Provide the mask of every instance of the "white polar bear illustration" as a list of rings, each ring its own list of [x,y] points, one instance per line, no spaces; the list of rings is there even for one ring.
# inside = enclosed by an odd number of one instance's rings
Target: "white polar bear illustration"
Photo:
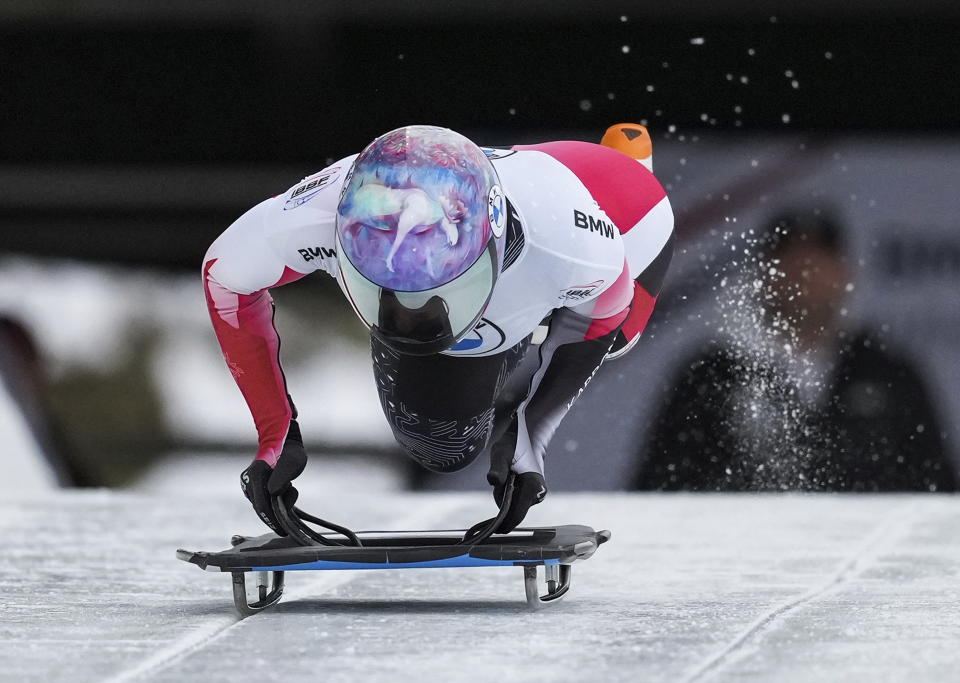
[[[382,185],[370,183],[362,186],[354,194],[353,200],[352,219],[363,222],[390,216],[397,216],[397,233],[386,260],[387,269],[394,273],[393,259],[404,240],[410,232],[423,233],[438,226],[443,230],[450,245],[456,245],[459,239],[458,225],[464,218],[464,204],[460,201],[442,197],[436,202],[425,192],[419,188],[403,189],[393,189]]]

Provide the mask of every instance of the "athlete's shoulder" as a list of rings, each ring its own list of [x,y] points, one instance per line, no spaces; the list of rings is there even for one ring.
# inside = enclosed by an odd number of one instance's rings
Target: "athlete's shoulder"
[[[299,217],[311,215],[318,212],[335,213],[339,200],[341,190],[357,155],[350,155],[304,178],[292,186],[284,193],[276,197],[277,210],[283,215],[295,220]]]
[[[292,267],[302,271],[325,270],[334,275],[336,271],[335,232],[336,214],[341,191],[356,155],[337,161],[297,182],[284,192],[270,200],[263,217],[265,234],[274,250]]]
[[[554,306],[577,297],[589,296],[595,290],[616,279],[623,267],[624,253],[620,232],[585,186],[572,171],[551,156],[537,151],[509,149],[492,151],[492,157],[509,203],[510,227],[520,226],[513,231],[523,236],[521,240],[513,240],[508,247],[513,278],[536,284],[528,290],[545,292]]]
[[[603,145],[577,141],[557,141],[531,145],[517,146],[518,150],[533,151],[548,155],[568,169],[577,177],[622,233],[628,232],[666,197],[666,192],[653,173],[637,160],[618,150]]]

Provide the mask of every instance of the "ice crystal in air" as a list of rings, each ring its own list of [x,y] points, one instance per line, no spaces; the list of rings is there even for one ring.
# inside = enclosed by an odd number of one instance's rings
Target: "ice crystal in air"
[[[825,370],[804,349],[797,332],[798,321],[788,316],[777,302],[792,301],[801,295],[798,284],[790,282],[779,266],[779,259],[770,254],[770,241],[782,231],[777,227],[771,235],[758,236],[751,230],[722,232],[722,241],[729,246],[730,260],[712,271],[718,316],[713,332],[713,343],[723,350],[724,357],[734,368],[733,376],[717,373],[727,384],[721,388],[726,402],[724,411],[727,430],[735,441],[734,448],[740,459],[725,470],[727,477],[741,487],[763,490],[807,489],[821,486],[812,465],[828,448],[813,419],[823,398]]]

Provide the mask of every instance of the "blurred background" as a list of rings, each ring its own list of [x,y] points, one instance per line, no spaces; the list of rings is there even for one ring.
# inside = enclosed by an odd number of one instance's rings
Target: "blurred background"
[[[657,310],[639,346],[625,358],[605,365],[558,432],[548,455],[548,481],[554,490],[700,489],[791,490],[954,490],[960,470],[960,296],[960,81],[960,5],[939,0],[757,1],[642,3],[618,2],[252,2],[8,0],[0,5],[0,188],[0,461],[18,487],[91,486],[187,487],[204,468],[222,468],[231,485],[256,449],[252,420],[220,356],[199,285],[200,261],[209,243],[246,209],[395,127],[422,122],[454,128],[481,144],[504,145],[561,139],[598,141],[606,127],[621,120],[646,124],[654,138],[654,169],[675,207],[678,248]],[[330,279],[317,275],[275,291],[285,368],[316,471],[380,487],[485,488],[483,464],[446,479],[418,476],[396,449],[377,403],[365,334]]]

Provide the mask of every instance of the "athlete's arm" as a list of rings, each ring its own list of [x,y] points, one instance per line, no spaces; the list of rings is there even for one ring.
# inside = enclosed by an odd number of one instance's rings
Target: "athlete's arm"
[[[631,341],[641,334],[652,313],[672,252],[672,240],[668,240],[652,263],[634,279],[630,279],[630,271],[626,266],[620,279],[594,301],[574,307],[557,309],[551,316],[548,333],[539,350],[540,365],[531,383],[528,395],[518,411],[518,440],[512,467],[515,472],[534,471],[543,472],[543,456],[549,441],[563,417],[589,382],[618,340],[628,334]]]
[[[231,225],[209,248],[203,262],[203,285],[210,316],[227,364],[247,403],[257,428],[259,444],[257,459],[275,467],[296,411],[288,394],[279,356],[280,341],[273,323],[273,302],[268,289],[292,282],[320,269],[335,273],[334,218],[344,171],[353,159],[349,157],[299,182],[283,194],[259,203]]]
[[[668,201],[665,197],[637,226],[641,230],[633,230],[623,236],[627,260],[625,271],[629,271],[632,279],[629,311],[606,359],[622,357],[637,343],[652,314],[672,258],[674,248],[673,217]]]
[[[665,194],[628,230],[621,230],[624,247],[624,261],[619,277],[595,298],[573,307],[557,309],[551,317],[547,336],[539,348],[540,365],[531,382],[527,397],[520,405],[509,428],[492,448],[489,481],[494,487],[498,503],[510,470],[518,474],[515,502],[500,531],[507,531],[522,520],[530,506],[541,501],[547,492],[543,476],[545,451],[560,422],[586,387],[605,359],[626,353],[636,342],[651,316],[673,253],[673,214]],[[650,181],[660,187],[650,174]]]
[[[288,394],[279,355],[280,341],[273,323],[274,306],[268,289],[297,280],[307,274],[292,269],[273,251],[265,229],[265,220],[271,200],[266,200],[246,213],[225,231],[209,248],[203,263],[203,286],[210,317],[228,367],[243,395],[254,419],[259,443],[257,458],[274,467],[296,411]]]
[[[520,419],[517,447],[513,465],[514,472],[543,471],[543,456],[548,442],[562,418],[604,360],[614,354],[622,355],[636,342],[651,316],[672,256],[673,248],[673,216],[668,199],[664,196],[629,230],[621,230],[624,247],[624,262],[619,277],[596,297],[586,302],[558,310],[552,315],[548,335],[540,347],[540,367],[531,384],[529,394],[518,412]],[[647,174],[651,183],[657,183],[651,174]]]
[[[263,522],[280,535],[286,534],[273,510],[272,497],[280,497],[287,508],[293,507],[298,494],[291,482],[304,470],[307,460],[293,402],[289,395],[279,357],[280,341],[273,323],[274,307],[268,289],[297,280],[313,270],[336,268],[332,234],[337,194],[334,187],[339,167],[332,167],[306,179],[280,197],[265,201],[250,210],[213,243],[203,262],[203,286],[213,326],[229,368],[252,413],[258,434],[258,452],[252,464],[241,475],[241,488]]]
[[[262,202],[242,216],[210,246],[203,263],[203,287],[212,323],[228,366],[252,413],[258,434],[258,452],[252,464],[241,475],[242,490],[262,520],[279,534],[285,534],[274,514],[271,500],[275,495],[291,508],[298,493],[290,482],[302,472],[307,461],[294,406],[288,394],[279,354],[280,340],[273,323],[274,306],[268,289],[288,283],[321,269],[335,274],[334,226],[338,197],[344,174],[353,158],[347,158],[305,179],[280,196]]]

